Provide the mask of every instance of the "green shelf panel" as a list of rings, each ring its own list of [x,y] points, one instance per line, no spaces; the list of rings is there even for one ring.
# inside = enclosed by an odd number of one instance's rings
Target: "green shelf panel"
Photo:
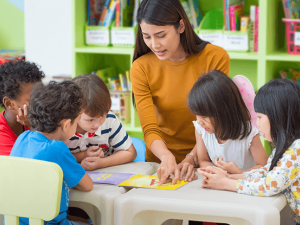
[[[230,59],[246,60],[256,60],[260,57],[258,57],[258,53],[254,52],[228,52]]]
[[[290,61],[294,62],[292,61],[298,62],[296,61],[300,62],[300,55],[294,55],[288,54],[286,50],[281,50],[277,51],[274,51],[267,55],[266,58],[267,60],[282,61]]]
[[[129,55],[133,55],[134,51],[134,49],[133,48],[117,47],[89,47],[86,46],[82,47],[76,47],[75,50],[76,53],[89,53],[93,54],[95,53],[112,54],[120,54]]]

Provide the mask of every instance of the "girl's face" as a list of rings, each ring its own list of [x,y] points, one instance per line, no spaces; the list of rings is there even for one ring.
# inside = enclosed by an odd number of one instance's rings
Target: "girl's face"
[[[215,133],[215,130],[210,118],[208,117],[207,117],[196,115],[197,121],[197,123],[209,133],[211,134]]]
[[[145,43],[156,55],[160,60],[180,61],[184,60],[187,56],[180,42],[180,34],[184,32],[185,28],[183,21],[181,19],[179,28],[177,29],[172,25],[162,26],[158,26],[147,23],[143,21],[140,25],[143,37]]]
[[[263,135],[263,137],[267,139],[270,142],[272,142],[270,126],[269,118],[264,114],[260,113],[257,113],[257,117],[256,124],[259,130]]]
[[[95,133],[101,125],[105,122],[106,116],[107,114],[104,115],[99,117],[91,117],[84,113],[82,113],[80,120],[79,119],[78,126],[83,130],[77,129],[77,130],[79,133],[83,131],[91,133]]]

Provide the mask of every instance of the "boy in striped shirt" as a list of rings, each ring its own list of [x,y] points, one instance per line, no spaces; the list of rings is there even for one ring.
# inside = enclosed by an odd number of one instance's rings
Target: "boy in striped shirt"
[[[87,104],[78,123],[75,135],[69,140],[67,144],[71,152],[85,170],[93,170],[126,163],[133,161],[136,156],[136,151],[132,143],[132,141],[122,126],[118,118],[109,110],[111,106],[111,101],[109,91],[105,83],[97,75],[87,74],[76,77],[73,80],[81,89]]]

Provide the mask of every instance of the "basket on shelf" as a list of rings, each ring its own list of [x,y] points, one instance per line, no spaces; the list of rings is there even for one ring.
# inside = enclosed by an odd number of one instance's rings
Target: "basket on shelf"
[[[300,19],[287,19],[285,18],[281,20],[285,23],[286,29],[286,34],[287,50],[289,54],[298,55],[300,54]]]

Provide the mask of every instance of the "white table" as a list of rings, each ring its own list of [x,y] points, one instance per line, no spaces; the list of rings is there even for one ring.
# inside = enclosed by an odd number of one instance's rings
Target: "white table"
[[[124,194],[119,196],[115,201],[115,225],[158,225],[169,219],[178,219],[225,223],[233,225],[280,225],[280,211],[286,206],[287,202],[285,196],[281,194],[271,197],[263,197],[249,196],[227,191],[219,191],[208,189],[201,189],[202,176],[198,174],[199,179],[188,184],[174,191],[137,188],[135,188]]]
[[[70,189],[70,193],[69,198],[70,203],[69,206],[76,207],[83,209],[90,217],[94,225],[110,225],[114,224],[114,202],[117,197],[127,192],[130,189],[127,189],[113,185],[105,184],[94,184],[93,190],[90,192],[82,192],[75,189]],[[115,166],[97,170],[94,171],[105,172],[117,172],[139,174],[151,175],[156,173],[159,164],[155,163],[145,162],[133,162],[125,164],[121,165]]]

